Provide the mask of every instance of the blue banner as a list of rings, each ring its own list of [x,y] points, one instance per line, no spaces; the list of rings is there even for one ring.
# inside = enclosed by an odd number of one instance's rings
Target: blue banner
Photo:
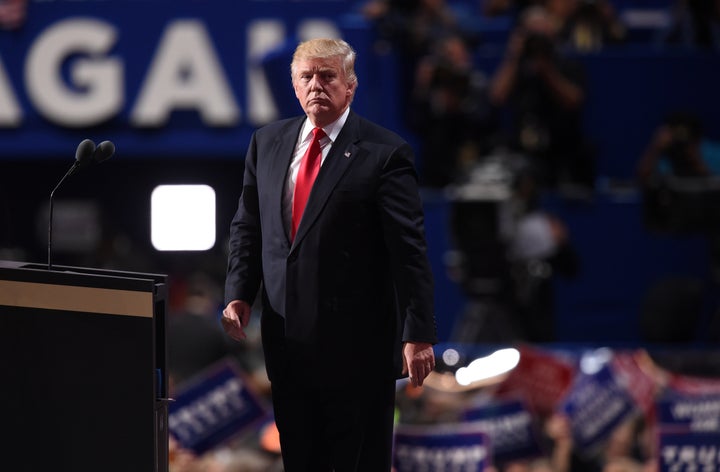
[[[715,471],[720,469],[720,395],[685,395],[678,393],[665,395],[657,404],[659,467],[660,472],[678,472]]]
[[[394,467],[397,472],[483,472],[490,464],[490,448],[489,439],[482,426],[474,423],[463,423],[426,426],[416,425],[397,425],[395,432],[394,457]]]
[[[467,411],[464,415],[464,419],[472,422],[489,435],[492,446],[493,462],[498,465],[512,461],[537,457],[541,455],[541,450],[534,427],[532,415],[521,401],[507,401],[499,403],[494,403],[477,407]]]
[[[183,448],[201,454],[218,446],[238,435],[253,429],[260,423],[270,418],[265,402],[249,388],[239,367],[233,360],[224,360],[194,377],[189,381],[180,386],[174,401],[170,403],[168,425],[171,434]]]
[[[369,72],[373,59],[368,25],[352,11],[352,3],[326,0],[285,1],[189,0],[101,1],[59,0],[55,1],[29,1],[26,17],[14,30],[0,30],[0,158],[72,156],[78,143],[85,138],[114,141],[119,155],[149,157],[193,156],[243,157],[251,133],[257,126],[301,111],[292,91],[289,73],[290,58],[297,41],[319,36],[343,37],[357,49],[360,84],[353,108],[362,113],[372,115],[372,90],[387,81],[372,81]],[[392,79],[387,69],[382,73]]]
[[[582,454],[593,454],[601,447],[615,428],[637,411],[634,401],[624,386],[620,385],[610,363],[607,363],[594,373],[579,373],[575,380],[560,409],[569,418],[573,437],[577,448]]]

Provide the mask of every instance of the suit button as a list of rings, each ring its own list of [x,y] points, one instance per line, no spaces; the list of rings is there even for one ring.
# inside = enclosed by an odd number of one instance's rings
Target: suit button
[[[289,255],[288,260],[290,262],[294,262],[297,260],[298,256],[297,252],[295,252]]]

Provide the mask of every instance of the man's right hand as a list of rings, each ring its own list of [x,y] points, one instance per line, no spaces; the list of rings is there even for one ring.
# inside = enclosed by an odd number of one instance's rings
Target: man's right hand
[[[249,323],[251,312],[251,307],[248,303],[241,300],[232,300],[223,311],[221,321],[223,327],[226,333],[232,338],[238,341],[246,339],[246,335],[244,329]]]

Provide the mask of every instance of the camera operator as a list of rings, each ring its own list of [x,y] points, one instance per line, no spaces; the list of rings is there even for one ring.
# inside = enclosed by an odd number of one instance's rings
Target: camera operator
[[[560,26],[558,35],[560,43],[573,51],[583,53],[602,50],[606,45],[619,44],[625,41],[627,33],[626,28],[620,20],[612,3],[607,0],[546,0],[544,4],[548,11],[558,19]]]
[[[663,168],[663,164],[666,164],[670,174],[677,177],[704,177],[710,174],[708,167],[703,158],[701,149],[702,135],[702,127],[699,119],[693,115],[679,112],[675,112],[666,118],[663,124],[658,128],[643,154],[637,168],[637,176],[642,185],[648,184],[649,180],[660,173]]]
[[[536,6],[528,8],[523,14],[518,26],[511,35],[504,58],[491,80],[489,93],[491,102],[496,106],[506,108],[510,115],[510,145],[517,151],[527,155],[542,175],[543,185],[554,187],[565,184],[590,188],[594,185],[594,175],[592,154],[586,145],[582,130],[581,119],[585,97],[584,82],[584,71],[579,63],[568,60],[559,53],[557,36],[559,24],[543,7]]]
[[[468,45],[461,35],[450,35],[438,41],[433,51],[421,59],[416,69],[410,105],[407,116],[407,123],[420,139],[421,146],[419,158],[421,182],[423,186],[441,188],[457,180],[464,172],[469,160],[475,156],[484,154],[491,134],[495,126],[495,118],[487,97],[487,76],[474,66]]]
[[[514,190],[512,199],[516,213],[513,230],[508,245],[508,261],[512,274],[514,294],[514,313],[523,329],[524,340],[535,343],[556,341],[555,330],[555,305],[554,282],[558,277],[573,278],[580,272],[580,257],[574,246],[569,230],[563,219],[542,208],[536,176],[531,171],[520,169],[515,176]]]

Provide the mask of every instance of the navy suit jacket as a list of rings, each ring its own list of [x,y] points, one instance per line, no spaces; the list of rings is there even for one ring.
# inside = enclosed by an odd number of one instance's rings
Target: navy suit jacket
[[[424,219],[411,147],[399,136],[363,118],[351,111],[345,124],[325,159],[314,184],[294,241],[289,240],[288,230],[283,222],[282,196],[287,174],[304,116],[279,121],[260,128],[254,133],[247,153],[243,188],[237,211],[231,223],[228,267],[225,291],[226,302],[239,298],[251,304],[262,287],[264,310],[270,310],[285,317],[285,336],[299,352],[314,353],[310,357],[329,370],[353,368],[348,359],[361,368],[370,362],[381,376],[399,376],[402,365],[401,346],[404,341],[437,343],[433,309],[433,285],[424,232]]]

